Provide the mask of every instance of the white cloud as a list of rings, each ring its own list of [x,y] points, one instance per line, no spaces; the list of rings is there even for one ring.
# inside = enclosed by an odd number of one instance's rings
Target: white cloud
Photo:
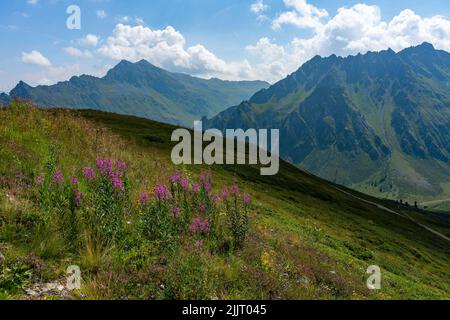
[[[162,29],[151,29],[143,25],[143,21],[135,25],[137,18],[121,17],[129,23],[121,23],[116,25],[110,37],[101,41],[96,35],[89,35],[78,41],[78,45],[91,46],[90,51],[73,47],[63,48],[67,54],[77,57],[88,57],[95,53],[112,60],[104,62],[113,64],[122,59],[134,61],[145,59],[158,66],[171,71],[185,72],[193,75],[207,78],[212,77],[234,80],[246,79],[250,80],[259,79],[274,82],[295,71],[305,62],[317,54],[324,56],[335,54],[342,56],[370,51],[377,51],[391,48],[396,51],[427,41],[439,49],[450,51],[450,20],[438,15],[426,18],[420,16],[408,9],[402,11],[390,20],[383,20],[380,8],[373,5],[359,4],[349,7],[338,8],[336,15],[330,15],[326,10],[316,7],[304,0],[284,0],[286,10],[273,17],[272,28],[279,30],[288,25],[307,30],[310,35],[302,37],[294,36],[285,43],[278,43],[273,39],[264,36],[257,42],[246,47],[245,56],[239,61],[226,61],[201,44],[188,45],[188,41],[181,33],[170,26]],[[50,67],[50,62],[38,52],[22,54],[22,61]],[[75,69],[64,67],[40,75],[39,79],[49,79],[53,82]],[[267,4],[257,1],[249,9],[256,14],[267,14]],[[92,47],[98,47],[94,52]]]
[[[31,5],[35,5],[40,1],[38,0],[28,0],[27,3]]]
[[[266,4],[264,4],[263,0],[258,0],[257,2],[253,3],[250,7],[250,9],[253,13],[258,14],[259,14],[267,10],[269,6]]]
[[[87,36],[83,38],[78,41],[80,45],[86,46],[90,46],[95,47],[98,45],[99,41],[99,37],[95,35],[91,34],[88,34]]]
[[[257,19],[261,21],[268,20],[268,17],[263,13],[268,10],[269,6],[262,1],[264,0],[258,0],[258,1],[250,5],[250,11],[254,13],[257,17]]]
[[[98,10],[97,9],[96,14],[99,19],[105,19],[107,16],[107,14],[105,10]]]
[[[49,67],[39,72],[28,73],[20,75],[20,79],[15,79],[14,84],[10,88],[16,85],[19,80],[22,80],[32,86],[41,85],[52,85],[60,81],[65,81],[77,74],[80,74],[80,67],[77,63],[72,65],[65,65],[57,67]]]
[[[134,23],[138,25],[145,25],[145,21],[140,17],[120,16],[122,17],[116,17],[116,21],[123,24],[127,24]]]
[[[79,57],[90,58],[93,56],[91,52],[89,50],[85,50],[83,51],[77,48],[73,47],[67,47],[62,49],[71,56],[75,57]]]
[[[272,27],[276,30],[281,28],[283,24],[290,24],[294,25],[298,27],[314,29],[318,29],[322,25],[321,21],[328,16],[328,12],[324,9],[320,9],[310,4],[305,0],[284,0],[284,4],[292,10],[281,13],[272,23]]]
[[[104,56],[114,60],[120,60],[124,59],[135,62],[142,59],[146,59],[156,65],[174,71],[181,71],[204,77],[219,76],[223,78],[251,78],[251,68],[247,61],[234,62],[228,63],[216,56],[202,45],[195,45],[190,47],[186,47],[186,41],[183,35],[172,27],[169,26],[161,30],[153,30],[147,27],[141,26],[133,26],[118,24],[115,28],[112,36],[107,39],[105,44],[98,49],[98,52]]]
[[[22,56],[21,58],[22,62],[28,64],[32,64],[45,67],[49,67],[51,66],[51,62],[38,51],[34,50],[28,53],[24,52],[22,52]]]
[[[403,10],[391,20],[386,21],[382,19],[380,7],[374,5],[358,4],[348,8],[344,7],[339,8],[335,16],[330,17],[326,11],[315,7],[302,0],[285,0],[286,7],[294,9],[282,13],[274,18],[272,25],[275,29],[280,29],[283,25],[288,24],[312,31],[312,36],[302,38],[294,37],[286,44],[277,44],[265,37],[261,38],[256,44],[247,46],[247,52],[253,55],[255,59],[252,65],[253,74],[259,75],[261,79],[272,81],[283,77],[293,72],[302,64],[315,55],[327,56],[333,54],[344,56],[371,51],[378,51],[390,48],[396,51],[420,44],[425,41],[432,43],[436,48],[450,51],[450,21],[439,15],[428,18],[423,18],[409,9]]]

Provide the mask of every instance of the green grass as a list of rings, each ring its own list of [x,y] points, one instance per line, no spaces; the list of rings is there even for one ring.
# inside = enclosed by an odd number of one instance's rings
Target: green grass
[[[94,161],[97,155],[122,159],[130,164],[129,172],[133,198],[137,200],[141,186],[164,182],[176,168],[170,161],[171,142],[170,137],[173,127],[143,119],[93,111],[38,110],[20,105],[0,112],[0,250],[6,256],[0,275],[10,276],[9,270],[19,262],[28,273],[18,272],[18,280],[0,283],[0,299],[20,299],[26,297],[23,289],[32,283],[42,283],[64,279],[66,267],[72,264],[80,265],[83,273],[82,289],[72,293],[72,298],[101,299],[133,298],[140,299],[432,299],[450,299],[450,247],[447,242],[408,220],[401,218],[355,199],[337,190],[329,183],[283,162],[279,174],[272,177],[260,176],[258,166],[214,166],[212,170],[216,187],[237,181],[242,189],[248,191],[253,198],[249,236],[243,249],[227,255],[218,254],[209,250],[195,251],[187,242],[180,244],[175,254],[158,253],[132,236],[133,249],[127,251],[116,245],[103,250],[88,244],[79,252],[72,253],[62,247],[60,237],[50,230],[36,230],[35,225],[42,215],[33,197],[32,186],[35,175],[42,171],[52,149],[56,149],[58,165],[65,173],[70,174]],[[382,271],[382,290],[372,292],[366,288],[366,268],[371,265],[379,265]],[[185,166],[181,170],[194,177],[204,166]],[[435,220],[426,221],[447,235],[449,227]]]

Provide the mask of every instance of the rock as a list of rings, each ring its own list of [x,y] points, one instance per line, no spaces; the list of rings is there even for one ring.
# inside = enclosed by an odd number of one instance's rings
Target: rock
[[[27,295],[35,297],[36,296],[38,296],[38,292],[34,291],[36,290],[29,289],[27,289],[25,290]]]
[[[301,276],[300,280],[299,281],[300,283],[304,285],[308,285],[309,283],[309,278],[305,276]]]

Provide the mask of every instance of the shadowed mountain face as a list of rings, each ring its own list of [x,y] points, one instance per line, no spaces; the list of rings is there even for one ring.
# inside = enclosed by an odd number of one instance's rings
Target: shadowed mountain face
[[[5,93],[1,93],[0,96],[0,107],[3,106],[5,106],[9,104],[9,100],[10,100],[9,96]]]
[[[43,107],[61,107],[79,109],[92,109],[138,116],[168,123],[186,126],[192,126],[194,120],[198,120],[204,116],[211,117],[222,111],[224,107],[238,103],[263,88],[267,88],[270,84],[260,81],[224,81],[217,79],[207,80],[193,77],[188,75],[169,72],[154,66],[147,61],[143,60],[136,63],[123,61],[109,71],[105,77],[99,78],[85,75],[71,78],[69,82],[62,82],[52,86],[40,86],[33,88],[21,81],[10,93],[11,98],[20,98],[30,100]]]
[[[374,194],[391,197],[422,198],[444,197],[450,195],[450,53],[436,50],[429,44],[425,43],[420,46],[407,49],[397,53],[391,50],[344,58],[333,56],[326,58],[316,57],[303,65],[299,70],[267,89],[261,90],[250,99],[221,113],[208,122],[208,127],[224,128],[280,128],[280,139],[281,155],[291,162],[324,178]]]

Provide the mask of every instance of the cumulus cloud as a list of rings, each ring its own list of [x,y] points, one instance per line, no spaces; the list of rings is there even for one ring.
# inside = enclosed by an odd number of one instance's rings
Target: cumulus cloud
[[[118,24],[115,28],[112,35],[106,41],[97,51],[104,56],[114,60],[120,60],[124,59],[135,62],[142,59],[146,59],[158,66],[174,71],[182,71],[203,77],[218,76],[225,78],[252,78],[251,73],[251,67],[247,61],[234,62],[228,63],[218,57],[200,44],[188,47],[186,45],[186,40],[183,35],[171,26],[161,30],[153,30],[147,27],[141,26],[131,26],[122,24]]]
[[[377,51],[391,48],[396,51],[427,41],[433,44],[436,48],[450,51],[450,20],[438,15],[430,17],[422,17],[409,9],[404,10],[389,20],[383,19],[379,6],[362,4],[339,8],[335,14],[331,15],[325,10],[315,6],[304,0],[284,0],[285,10],[272,18],[272,29],[281,31],[287,25],[294,26],[307,31],[308,36],[293,37],[286,42],[280,43],[268,37],[263,37],[253,44],[247,45],[243,59],[235,61],[226,61],[201,44],[189,44],[186,38],[177,30],[170,26],[160,29],[152,29],[136,18],[124,17],[120,19],[128,23],[117,23],[110,37],[101,41],[96,35],[88,35],[76,43],[81,49],[71,47],[63,48],[66,53],[75,57],[89,57],[94,53],[110,59],[106,63],[113,64],[120,60],[125,59],[134,62],[145,59],[158,66],[171,71],[184,72],[205,78],[214,77],[232,80],[253,80],[258,79],[274,82],[295,71],[305,62],[317,54],[324,56],[335,54],[342,56],[370,51]],[[22,62],[51,67],[50,61],[37,51],[22,54]],[[268,15],[268,7],[264,1],[254,1],[249,10],[257,15]],[[74,69],[66,67],[62,70],[52,70],[52,74],[44,74],[40,77],[54,81]]]
[[[85,50],[83,51],[77,48],[73,47],[67,47],[63,49],[65,52],[71,56],[76,57],[90,58],[93,56],[91,52],[89,50]]]
[[[134,23],[138,25],[145,25],[145,21],[140,17],[120,16],[122,17],[116,17],[116,21],[123,24],[127,24]]]
[[[264,0],[258,0],[258,1],[250,5],[250,11],[254,13],[257,17],[258,20],[266,20],[269,18],[263,13],[268,10],[269,6],[262,1]]]
[[[312,30],[312,36],[302,38],[294,37],[287,43],[277,44],[265,37],[261,38],[256,44],[247,46],[247,52],[255,57],[256,61],[253,65],[253,69],[262,79],[271,80],[285,76],[296,70],[300,65],[316,55],[327,56],[333,54],[344,56],[371,51],[378,51],[390,48],[397,51],[426,42],[432,43],[436,48],[450,51],[450,21],[438,15],[427,18],[423,18],[410,9],[403,10],[389,21],[382,20],[380,7],[374,5],[358,4],[348,8],[344,7],[339,8],[335,16],[330,17],[326,11],[315,7],[302,0],[284,0],[285,4],[289,11],[283,12],[274,18],[272,25],[275,29],[279,29],[286,24],[294,25],[301,29]]]
[[[292,10],[281,13],[278,17],[276,17],[273,22],[271,26],[275,29],[280,29],[283,24],[290,24],[294,25],[298,27],[306,28],[317,29],[321,27],[323,18],[328,17],[328,12],[324,9],[320,9],[310,4],[305,0],[284,0],[284,4]]]
[[[90,46],[95,47],[98,45],[99,41],[99,37],[95,35],[91,34],[89,34],[85,37],[83,38],[78,41],[80,45],[86,46]]]
[[[45,67],[49,67],[51,66],[51,62],[46,57],[42,55],[39,51],[34,50],[28,53],[26,52],[22,52],[22,54],[21,58],[22,62],[28,64],[32,64]]]

